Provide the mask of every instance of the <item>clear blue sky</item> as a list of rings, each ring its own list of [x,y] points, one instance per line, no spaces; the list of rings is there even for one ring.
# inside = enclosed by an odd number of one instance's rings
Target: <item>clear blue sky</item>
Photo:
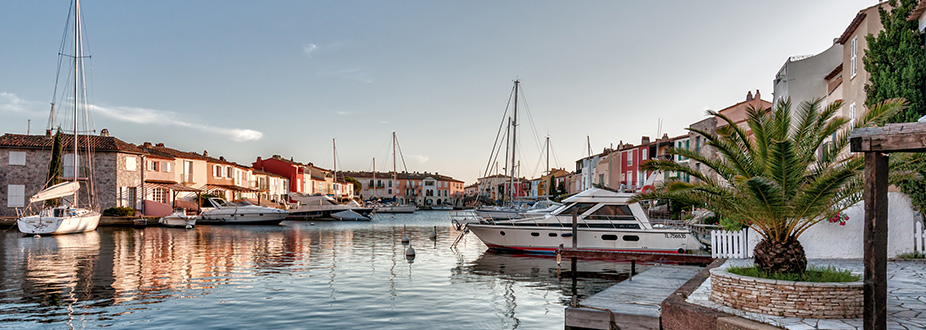
[[[551,135],[555,166],[574,171],[574,161],[587,153],[586,134],[595,153],[622,140],[638,144],[642,135],[656,136],[658,119],[663,118],[663,132],[680,136],[688,125],[703,118],[705,109],[719,109],[743,100],[747,91],[761,89],[764,99],[772,100],[772,78],[789,56],[818,53],[829,47],[860,9],[877,3],[871,0],[789,1],[288,1],[183,0],[145,1],[84,0],[82,4],[92,66],[92,100],[99,110],[92,114],[96,129],[108,128],[112,135],[130,143],[161,142],[178,149],[222,155],[233,161],[249,165],[256,157],[277,154],[329,168],[333,166],[331,139],[336,138],[340,169],[371,170],[374,156],[379,170],[387,165],[391,132],[396,131],[410,171],[435,171],[472,183],[484,170],[513,80],[520,78],[538,136]],[[32,133],[44,131],[54,85],[58,50],[70,1],[0,1],[0,133],[26,133],[27,120],[32,118]],[[539,175],[540,150],[526,121],[522,127],[522,176]]]

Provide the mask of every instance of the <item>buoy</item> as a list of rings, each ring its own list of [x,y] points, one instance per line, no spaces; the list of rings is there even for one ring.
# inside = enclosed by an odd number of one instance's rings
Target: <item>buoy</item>
[[[405,236],[404,235],[401,239],[401,242],[404,244],[409,244],[410,240],[409,237]]]
[[[32,237],[35,238],[39,238],[42,237],[38,234],[36,234]]]
[[[429,235],[430,239],[435,240],[436,240],[437,236],[436,230],[436,226],[435,225],[433,230]]]
[[[416,254],[416,252],[413,247],[410,246],[406,249],[405,254],[407,256],[409,256],[414,257]]]
[[[185,228],[187,229],[191,229],[194,227],[191,225],[186,225]]]

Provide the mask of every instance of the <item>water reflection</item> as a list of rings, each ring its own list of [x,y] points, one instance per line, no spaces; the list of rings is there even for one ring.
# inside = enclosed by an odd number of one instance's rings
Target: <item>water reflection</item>
[[[0,327],[30,328],[50,323],[77,328],[112,326],[120,328],[148,328],[153,320],[163,327],[223,328],[271,324],[275,328],[304,328],[308,321],[316,328],[435,328],[562,328],[562,310],[572,295],[570,278],[560,275],[554,258],[491,253],[475,237],[465,237],[454,251],[449,246],[459,233],[449,228],[445,219],[387,218],[363,224],[284,222],[284,226],[199,226],[193,230],[151,227],[142,229],[105,227],[86,234],[31,238],[8,232],[0,234],[0,271]],[[626,263],[582,262],[578,271],[578,293],[582,298],[608,287],[630,271]],[[406,259],[401,237],[408,236],[417,253],[413,263]]]

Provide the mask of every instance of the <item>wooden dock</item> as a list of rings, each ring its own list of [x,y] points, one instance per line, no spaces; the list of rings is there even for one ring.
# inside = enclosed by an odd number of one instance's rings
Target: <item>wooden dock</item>
[[[710,264],[714,259],[710,255],[696,254],[662,253],[608,251],[574,248],[561,248],[555,251],[557,255],[566,258],[574,257],[582,259],[622,260],[631,261],[639,261],[661,263],[693,264],[704,265]]]
[[[661,303],[673,292],[687,282],[703,268],[696,266],[668,265],[655,265],[645,271],[584,300],[575,307],[567,307],[565,311],[565,325],[567,329],[575,328],[588,329],[660,329]]]

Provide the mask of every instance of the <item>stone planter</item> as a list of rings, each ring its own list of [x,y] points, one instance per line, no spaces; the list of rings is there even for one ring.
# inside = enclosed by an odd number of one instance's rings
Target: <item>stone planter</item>
[[[841,318],[861,318],[863,311],[863,282],[859,281],[855,282],[823,283],[784,281],[764,279],[739,275],[728,272],[725,268],[716,268],[711,270],[711,300],[729,307],[751,312],[777,316],[824,319]]]

